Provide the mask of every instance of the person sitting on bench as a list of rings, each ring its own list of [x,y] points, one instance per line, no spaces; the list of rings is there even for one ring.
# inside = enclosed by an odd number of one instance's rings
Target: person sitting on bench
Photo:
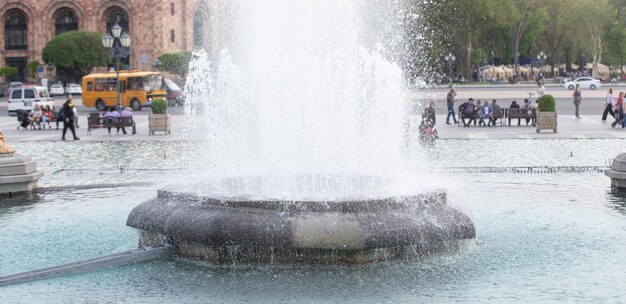
[[[129,107],[125,107],[120,114],[120,117],[128,117],[132,122],[132,115],[133,117],[132,109]],[[121,127],[123,134],[127,134],[125,127]],[[120,130],[119,126],[117,130],[119,133],[119,128]]]
[[[116,111],[114,107],[109,107],[109,111],[104,114],[103,117],[104,121],[108,126],[108,130],[109,134],[111,133],[111,129],[113,125],[117,124],[119,121],[120,115],[121,114]],[[119,133],[119,128],[118,126],[117,132]]]
[[[468,127],[470,126],[472,122],[476,123],[476,114],[475,116],[476,108],[473,98],[469,98],[468,102],[464,108],[463,111],[464,111],[463,116],[461,119],[464,127]],[[466,120],[466,118],[470,120],[466,123],[465,118]]]

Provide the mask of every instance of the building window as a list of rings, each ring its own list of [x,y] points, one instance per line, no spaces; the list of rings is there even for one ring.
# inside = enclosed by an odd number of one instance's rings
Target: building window
[[[55,22],[56,35],[58,35],[65,32],[74,31],[78,30],[78,26],[77,17],[72,10],[64,10],[57,14]]]
[[[25,15],[22,11],[15,10],[8,13],[5,22],[4,34],[5,36],[5,49],[10,50],[24,50],[28,48],[27,37],[27,20]]]
[[[170,11],[172,16],[176,15],[175,14],[175,5],[172,1],[170,4]]]
[[[175,42],[175,32],[176,31],[172,30],[170,32],[170,38],[171,42]]]
[[[193,37],[194,47],[199,48],[203,47],[204,41],[203,36],[203,32],[204,22],[202,14],[199,10],[194,13],[193,22]]]

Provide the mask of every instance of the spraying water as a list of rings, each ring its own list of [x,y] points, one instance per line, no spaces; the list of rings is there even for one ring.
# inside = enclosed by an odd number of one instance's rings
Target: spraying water
[[[201,172],[205,179],[224,179],[243,176],[265,176],[278,181],[260,190],[259,195],[301,195],[298,187],[294,188],[292,176],[321,175],[340,183],[352,183],[350,176],[375,176],[395,185],[406,176],[406,162],[403,151],[407,140],[408,111],[401,70],[398,65],[385,59],[386,51],[381,43],[364,48],[359,41],[361,26],[360,9],[356,1],[342,0],[312,1],[240,1],[233,31],[233,50],[224,49],[213,61],[203,50],[194,54],[186,87],[186,139],[194,142],[201,152],[187,157],[187,166]],[[318,183],[317,179],[299,178],[305,181]]]

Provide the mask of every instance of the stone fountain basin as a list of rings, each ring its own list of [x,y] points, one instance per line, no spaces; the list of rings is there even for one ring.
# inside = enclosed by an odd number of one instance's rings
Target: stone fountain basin
[[[179,254],[215,261],[234,260],[239,253],[259,259],[258,254],[265,251],[270,258],[294,256],[300,260],[307,257],[306,252],[314,252],[315,260],[324,252],[337,256],[357,256],[359,261],[377,259],[371,253],[381,249],[398,249],[410,246],[413,250],[427,251],[448,242],[475,238],[475,232],[471,217],[447,203],[447,193],[441,190],[411,195],[380,197],[366,199],[359,195],[355,200],[344,196],[340,199],[319,199],[315,200],[291,199],[263,199],[246,196],[224,196],[207,194],[215,185],[198,184],[187,188],[204,189],[200,194],[196,191],[177,191],[173,186],[158,191],[157,197],[139,205],[132,210],[127,220],[127,225],[142,230],[142,246],[157,246],[166,243],[179,247]],[[224,184],[233,184],[233,180],[226,180]],[[232,250],[238,251],[234,256]]]

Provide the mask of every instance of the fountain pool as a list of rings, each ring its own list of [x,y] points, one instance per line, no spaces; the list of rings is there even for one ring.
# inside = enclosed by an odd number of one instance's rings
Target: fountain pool
[[[460,174],[436,176],[449,182],[449,194],[464,197],[473,212],[477,235],[475,242],[460,252],[433,256],[419,260],[382,262],[364,266],[298,266],[242,264],[218,266],[181,259],[147,262],[109,270],[2,287],[0,294],[0,302],[15,303],[83,301],[88,302],[237,302],[273,303],[286,302],[366,302],[391,303],[425,301],[439,303],[456,301],[519,302],[573,301],[580,302],[625,302],[623,272],[626,262],[626,197],[611,192],[609,179],[600,173],[524,174]],[[118,160],[132,167],[132,160],[138,155],[157,168],[169,169],[180,167],[177,159],[168,156],[177,154],[183,146],[153,142],[109,143],[67,143],[71,146],[45,143],[14,143],[20,153],[31,154],[41,169],[48,172],[40,182],[41,186],[56,189],[38,194],[34,200],[3,200],[0,207],[0,275],[8,274],[137,248],[137,231],[124,225],[128,212],[139,203],[152,197],[162,185],[154,174],[140,172],[119,174],[109,173]],[[432,167],[461,166],[492,166],[494,162],[504,166],[552,165],[605,165],[607,160],[618,154],[623,140],[522,140],[491,140],[485,141],[441,140],[430,155]],[[148,183],[116,187],[75,189],[70,186],[77,184],[108,184],[121,179],[125,182],[141,182]],[[60,160],[50,163],[49,156],[37,152],[44,148]],[[64,156],[77,155],[84,156],[65,163]],[[94,162],[94,155],[106,156],[106,162]],[[458,159],[459,148],[466,151],[464,159]],[[164,150],[169,161],[163,162]],[[87,168],[108,170],[81,170]]]

